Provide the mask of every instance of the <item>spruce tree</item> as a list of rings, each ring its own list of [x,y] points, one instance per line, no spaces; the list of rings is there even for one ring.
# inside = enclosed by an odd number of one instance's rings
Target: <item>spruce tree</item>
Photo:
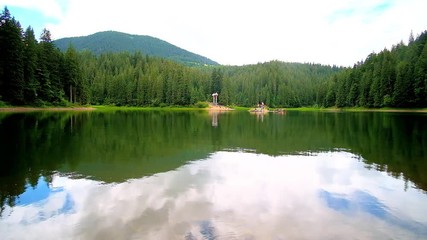
[[[220,93],[221,91],[221,85],[223,77],[223,75],[221,69],[219,69],[215,68],[212,73],[212,79],[211,92],[213,93],[215,92]]]
[[[423,50],[420,55],[414,69],[414,73],[415,77],[414,83],[415,103],[417,107],[423,107],[427,105],[427,44],[425,44]]]
[[[35,38],[34,32],[32,28],[28,27],[24,34],[24,45],[25,43],[24,52],[24,85],[25,83],[24,92],[24,98],[26,104],[34,104],[38,96],[39,84],[36,78],[37,62],[37,58],[38,44]]]
[[[22,39],[22,30],[20,24],[10,14],[10,13],[6,6],[0,16],[0,88],[0,95],[2,100],[14,104],[22,104],[24,101],[24,74],[23,53],[24,45]]]
[[[83,95],[83,91],[81,81],[82,74],[79,65],[79,59],[78,54],[74,47],[70,45],[65,53],[63,63],[61,67],[62,81],[64,88],[64,92],[67,98],[71,103],[76,102],[81,102]]]
[[[63,98],[64,93],[63,89],[63,85],[61,81],[60,70],[60,66],[63,60],[62,55],[52,42],[51,37],[50,31],[44,28],[40,38],[40,45],[38,58],[39,62],[38,74],[41,90],[42,99],[45,101],[56,104],[60,103]]]

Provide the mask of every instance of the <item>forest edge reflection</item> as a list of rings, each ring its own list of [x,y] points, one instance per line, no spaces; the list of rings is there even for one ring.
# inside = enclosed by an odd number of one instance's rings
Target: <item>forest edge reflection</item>
[[[147,112],[117,112],[101,113],[97,112],[29,113],[10,114],[5,116],[0,115],[0,148],[3,156],[0,183],[1,204],[13,205],[16,197],[24,192],[27,185],[36,186],[41,175],[49,182],[53,172],[94,179],[104,182],[120,182],[175,169],[193,160],[203,159],[214,152],[222,150],[241,151],[248,150],[273,156],[296,154],[307,154],[338,149],[346,149],[362,158],[367,167],[386,172],[396,178],[400,177],[413,182],[417,188],[427,191],[426,161],[427,139],[426,114],[394,113],[335,113],[313,112],[291,112],[287,115],[265,114],[263,118],[240,112],[211,114],[204,112],[175,112],[149,111]]]

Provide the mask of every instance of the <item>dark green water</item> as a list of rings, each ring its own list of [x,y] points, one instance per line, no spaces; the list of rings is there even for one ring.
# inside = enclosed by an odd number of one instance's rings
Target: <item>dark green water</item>
[[[43,229],[50,228],[49,238],[58,239],[274,239],[426,239],[427,233],[427,115],[404,113],[349,113],[289,112],[284,115],[253,115],[246,112],[217,113],[197,112],[129,112],[33,113],[0,115],[0,197],[1,203],[0,230],[3,239],[47,238]]]

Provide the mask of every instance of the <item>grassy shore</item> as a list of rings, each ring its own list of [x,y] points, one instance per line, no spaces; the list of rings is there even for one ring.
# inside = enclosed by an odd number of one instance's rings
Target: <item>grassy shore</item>
[[[114,106],[100,105],[98,106],[71,106],[67,107],[57,106],[35,107],[30,106],[26,107],[4,106],[0,107],[0,112],[23,112],[46,111],[104,111],[102,112],[111,111],[195,111],[208,110],[209,108],[204,108],[193,106],[178,106],[156,107],[140,107],[118,106]],[[420,112],[427,113],[427,108],[408,109],[394,108],[362,108],[358,107],[352,108],[331,108],[309,107],[303,107],[299,108],[277,108],[282,109],[289,111],[314,111],[337,112]],[[227,107],[239,111],[247,111],[253,108],[234,106],[229,106]]]
[[[95,108],[90,106],[86,106],[60,107],[50,107],[52,106],[46,107],[23,107],[7,106],[5,107],[0,107],[0,112],[26,112],[45,111],[90,111],[95,110]]]
[[[93,105],[80,106],[74,105],[72,106],[44,106],[40,107],[28,106],[4,106],[0,107],[0,112],[23,112],[46,111],[151,111],[155,110],[170,111],[184,111],[203,110],[208,108],[192,107],[171,106],[165,107],[140,107],[120,106],[98,105]]]
[[[407,108],[364,108],[360,107],[342,108],[338,108],[334,107],[330,108],[310,107],[303,107],[299,108],[284,108],[285,110],[292,111],[317,111],[338,112],[426,112],[427,114],[427,108],[405,109]]]
[[[124,106],[93,106],[94,109],[98,111],[196,111],[205,110],[209,108],[189,107],[174,106],[160,107],[144,107]]]
[[[248,107],[234,106],[226,106],[237,111],[250,111],[248,110],[253,109]]]

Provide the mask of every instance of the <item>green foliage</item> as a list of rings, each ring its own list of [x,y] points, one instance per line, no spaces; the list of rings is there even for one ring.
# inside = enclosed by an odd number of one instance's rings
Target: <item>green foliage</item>
[[[221,89],[219,97],[219,101],[225,105],[237,105],[250,107],[257,103],[264,102],[267,106],[274,107],[293,107],[308,106],[318,104],[322,104],[323,99],[316,97],[319,92],[326,91],[325,85],[330,77],[343,69],[340,68],[313,64],[287,63],[278,61],[271,61],[271,62],[248,65],[240,67],[222,67],[223,80],[221,84]]]
[[[197,102],[195,105],[196,108],[205,108],[209,107],[209,104],[206,102]]]
[[[0,107],[7,107],[8,105],[4,102],[0,100]]]
[[[335,96],[335,106],[340,107],[375,107],[377,108],[392,107],[418,108],[427,106],[427,31],[419,35],[416,39],[411,35],[409,45],[405,45],[401,42],[390,50],[386,49],[377,54],[373,53],[368,56],[364,62],[356,64],[353,68],[349,69],[338,74],[329,80],[327,93],[323,101],[323,106],[330,107]]]
[[[24,81],[23,54],[24,46],[21,34],[22,30],[19,22],[11,16],[9,11],[6,6],[0,16],[0,88],[0,96],[2,96],[3,100],[14,104],[22,104],[24,101]]]
[[[221,92],[221,84],[223,80],[223,74],[220,68],[214,68],[212,74],[212,81],[211,92],[213,93],[217,93]]]
[[[64,59],[63,54],[52,44],[49,31],[44,29],[41,37],[42,41],[38,43],[34,35],[32,28],[28,27],[24,33],[18,21],[13,18],[6,7],[1,15],[0,36],[0,55],[2,56],[0,62],[0,95],[5,102],[15,105],[20,105],[24,104],[31,105],[43,105],[47,104],[64,105],[66,104],[63,99],[63,80],[61,73],[60,65]]]
[[[71,44],[66,51],[64,57],[63,61],[61,65],[62,79],[64,86],[63,90],[67,99],[72,103],[87,103],[87,92],[85,87],[82,81],[82,71],[80,67],[80,56]]]
[[[127,52],[131,53],[142,52],[147,55],[165,58],[190,66],[217,65],[219,64],[205,57],[201,56],[180,48],[160,39],[148,36],[134,35],[112,31],[108,31],[104,32],[99,32],[88,36],[67,38],[60,39],[55,41],[56,46],[63,51],[65,51],[71,43],[77,50],[88,50],[98,55],[109,52],[119,53],[120,52]]]
[[[145,106],[158,107],[166,105],[171,106],[188,106],[211,99],[212,92],[219,92],[219,102],[224,105],[232,105],[251,106],[263,101],[270,106],[300,106],[304,104],[312,105],[317,104],[316,92],[329,77],[340,69],[326,66],[306,64],[286,63],[274,61],[268,63],[238,67],[192,68],[164,59],[144,56],[140,53],[122,53],[118,54],[108,53],[98,56],[85,52],[81,58],[83,83],[88,92],[88,103],[95,104],[114,104],[118,106]],[[287,89],[283,93],[278,89]],[[298,95],[304,93],[303,97]]]
[[[29,26],[24,33],[24,69],[23,67],[24,75],[24,103],[29,104],[34,103],[37,98],[37,93],[39,90],[39,83],[36,75],[38,64],[37,54],[38,48],[33,29]]]

